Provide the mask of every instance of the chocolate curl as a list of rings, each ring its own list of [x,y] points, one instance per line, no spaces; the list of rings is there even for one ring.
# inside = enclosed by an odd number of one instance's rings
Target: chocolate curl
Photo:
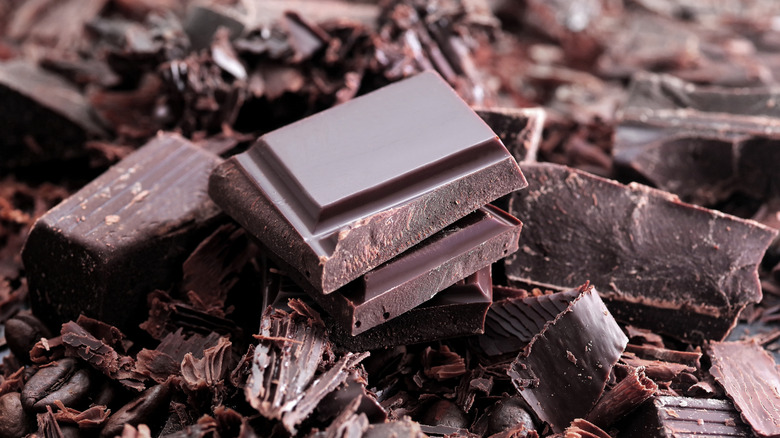
[[[597,426],[584,419],[574,419],[571,424],[564,432],[564,438],[611,438],[609,434],[608,434]]]
[[[589,422],[602,427],[608,427],[627,414],[655,394],[658,389],[657,385],[650,379],[645,374],[643,366],[636,368],[632,368],[628,375],[614,386],[610,391],[605,393],[586,417]]]

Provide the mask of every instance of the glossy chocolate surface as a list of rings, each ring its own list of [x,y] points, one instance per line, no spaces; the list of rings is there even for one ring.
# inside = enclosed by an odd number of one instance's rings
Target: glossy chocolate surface
[[[230,159],[212,175],[209,193],[220,206],[279,256],[305,276],[318,291],[330,293],[481,206],[505,194],[524,187],[526,183],[515,161],[488,126],[435,73],[424,73],[391,85],[265,135],[247,152]]]

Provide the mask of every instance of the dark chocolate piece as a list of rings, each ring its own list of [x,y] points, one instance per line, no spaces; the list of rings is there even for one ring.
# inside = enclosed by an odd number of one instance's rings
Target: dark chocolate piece
[[[72,85],[32,64],[22,61],[13,61],[6,63],[0,63],[0,99],[3,103],[2,113],[3,125],[3,144],[0,148],[0,168],[10,168],[45,161],[75,158],[86,154],[82,146],[89,139],[105,136],[105,131],[90,118],[90,107],[82,93]]]
[[[713,342],[707,345],[707,352],[712,362],[710,372],[724,389],[726,394],[741,413],[741,417],[749,424],[757,435],[763,437],[780,437],[780,373],[773,359],[765,349],[754,341],[752,342]]]
[[[540,313],[535,315],[530,311],[527,318],[517,320],[530,329],[538,330],[529,343],[518,355],[512,363],[508,373],[520,395],[539,418],[549,424],[554,431],[561,432],[576,418],[582,418],[589,412],[603,393],[613,367],[618,360],[628,340],[621,330],[592,286],[585,285],[577,289],[574,301],[570,299],[571,292],[548,295],[550,299],[540,303],[536,309]]]
[[[644,178],[659,188],[675,193],[685,201],[705,205],[712,205],[738,193],[758,199],[780,195],[780,182],[773,164],[780,160],[780,105],[775,104],[780,97],[780,88],[750,88],[730,89],[719,87],[699,87],[668,76],[643,74],[635,78],[628,101],[622,110],[621,123],[616,129],[614,155],[616,164]]]
[[[531,182],[530,190],[513,194],[509,208],[525,223],[520,251],[505,261],[508,279],[550,288],[563,289],[574,286],[581,279],[588,279],[596,286],[616,319],[686,340],[700,342],[706,339],[723,339],[734,324],[741,308],[762,298],[756,267],[777,232],[757,223],[683,203],[670,194],[636,184],[624,185],[560,165],[527,163],[525,168]]]
[[[536,161],[537,153],[546,117],[544,110],[540,108],[487,108],[475,107],[475,111],[490,127],[497,135],[519,163]]]
[[[705,399],[671,396],[659,396],[646,403],[627,419],[626,424],[620,428],[619,438],[665,438],[688,437],[743,437],[747,438],[753,436],[748,427],[743,423],[734,407],[728,400],[712,399]]]
[[[351,335],[357,335],[395,318],[433,298],[438,292],[517,250],[517,244],[522,224],[511,216],[499,209],[488,205],[449,226],[417,245],[367,273],[332,294],[323,295],[311,290],[310,296],[344,327],[351,327]]]
[[[251,373],[244,389],[246,399],[259,413],[267,418],[279,420],[286,430],[294,434],[299,423],[307,418],[323,398],[348,379],[349,373],[367,354],[346,353],[333,363],[327,364],[320,363],[329,346],[322,322],[301,314],[294,310],[290,313],[268,307],[261,322],[260,334],[255,337],[261,342],[255,349],[251,365]]]
[[[197,244],[215,228],[221,218],[219,210],[206,194],[207,178],[212,169],[220,162],[219,158],[198,148],[178,135],[160,135],[41,217],[35,224],[25,245],[22,255],[27,274],[33,310],[53,326],[82,314],[107,321],[123,329],[142,316],[147,292],[167,288],[181,276],[181,264]]]
[[[209,193],[218,204],[278,256],[297,269],[319,292],[331,293],[481,206],[526,184],[516,162],[493,133],[439,76],[428,72],[391,85],[265,135],[247,152],[229,159],[211,175]]]
[[[387,322],[355,336],[350,335],[350,327],[343,327],[331,320],[328,325],[332,339],[337,346],[348,351],[365,351],[476,334],[483,332],[485,315],[492,301],[491,268],[487,267],[478,271],[464,280],[438,293],[430,300]],[[289,298],[311,299],[288,279],[281,287],[281,292],[277,297],[275,306],[283,306]]]
[[[235,9],[217,3],[207,4],[192,5],[188,10],[183,25],[184,29],[188,36],[193,50],[200,50],[210,46],[216,33],[219,28],[227,28],[231,38],[235,38],[243,32],[247,18]]]

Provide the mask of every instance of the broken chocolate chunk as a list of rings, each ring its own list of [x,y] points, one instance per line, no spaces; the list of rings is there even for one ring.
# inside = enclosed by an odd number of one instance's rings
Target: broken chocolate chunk
[[[77,88],[58,77],[24,61],[0,63],[0,99],[3,103],[2,115],[3,123],[3,144],[0,148],[0,169],[54,160],[66,160],[86,155],[86,151],[81,147],[87,140],[105,136],[106,132],[90,117],[90,107],[84,96]]]
[[[759,437],[775,437],[780,436],[780,381],[780,373],[772,357],[759,345],[754,342],[712,342],[707,345],[707,351],[712,363],[710,371],[740,412],[742,417]]]
[[[165,134],[157,137],[41,217],[31,231],[22,254],[29,284],[33,310],[51,325],[56,325],[82,314],[112,323],[121,329],[127,328],[142,315],[147,294],[158,288],[167,288],[180,277],[182,263],[196,245],[216,227],[221,219],[219,210],[206,195],[207,174],[220,162],[219,158],[198,148],[180,136]]]
[[[537,153],[546,117],[544,110],[540,108],[478,108],[473,109],[483,119],[498,136],[506,147],[512,154],[518,163],[536,161]]]
[[[693,342],[701,342],[706,339],[723,339],[733,326],[740,311],[749,303],[757,303],[762,296],[756,270],[765,250],[778,232],[757,223],[683,203],[670,194],[637,184],[624,185],[560,165],[527,163],[524,167],[531,183],[530,190],[513,193],[509,209],[525,223],[520,251],[506,260],[506,272],[509,280],[558,289],[572,287],[581,279],[588,279],[595,285],[616,319]]]
[[[233,157],[217,168],[210,178],[209,194],[222,208],[279,257],[299,271],[319,292],[331,293],[483,205],[526,184],[516,162],[490,129],[437,74],[427,72],[383,88],[265,135],[247,152]]]
[[[627,419],[625,425],[621,427],[620,438],[671,438],[681,436],[744,437],[749,437],[753,436],[748,427],[743,423],[734,407],[728,400],[706,399],[672,396],[659,396],[646,403]]]
[[[562,432],[574,418],[585,417],[603,393],[613,366],[618,360],[628,341],[592,286],[582,285],[576,292],[574,300],[569,299],[572,292],[549,295],[550,299],[542,302],[534,309],[538,314],[525,318],[518,318],[518,322],[538,330],[528,344],[513,361],[508,373],[520,395],[539,418],[549,424],[555,432]]]

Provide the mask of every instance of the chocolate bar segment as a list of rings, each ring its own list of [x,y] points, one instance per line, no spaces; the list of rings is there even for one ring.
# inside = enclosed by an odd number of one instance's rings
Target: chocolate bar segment
[[[672,396],[657,396],[637,410],[620,430],[619,438],[664,438],[687,437],[752,437],[753,435],[740,418],[739,414],[728,400],[695,398]]]
[[[532,331],[540,329],[513,361],[508,373],[520,395],[540,419],[548,423],[554,431],[561,432],[576,418],[584,418],[604,392],[612,368],[618,360],[628,341],[592,286],[584,285],[575,292],[577,296],[571,301],[571,292],[543,296],[526,311],[527,317],[520,317],[515,320]],[[555,315],[543,323],[548,315]],[[518,306],[528,306],[524,303]]]
[[[3,103],[1,116],[3,121],[3,144],[0,148],[0,169],[31,164],[44,161],[75,158],[86,153],[80,146],[88,139],[105,136],[105,132],[90,116],[88,102],[78,89],[57,76],[46,72],[34,65],[23,61],[13,61],[6,63],[0,63],[0,99]]]
[[[707,345],[707,351],[712,363],[710,370],[715,379],[724,389],[727,395],[741,413],[741,417],[749,424],[757,435],[763,437],[780,437],[780,373],[773,359],[766,350],[753,340],[752,342],[713,342]]]
[[[276,254],[298,270],[319,292],[331,293],[483,205],[527,185],[516,162],[490,129],[455,93],[440,77],[429,71],[391,85],[265,135],[247,152],[229,159],[212,174],[209,191],[215,202]]]
[[[762,297],[756,267],[777,232],[757,223],[683,203],[670,194],[637,184],[624,185],[560,165],[527,163],[525,167],[531,185],[527,191],[514,193],[510,202],[510,211],[525,223],[520,250],[506,260],[506,272],[509,280],[558,289],[572,287],[581,279],[588,279],[595,285],[616,319],[693,342],[701,342],[706,339],[723,339],[735,322],[738,314],[745,305],[758,302]]]
[[[177,135],[165,134],[157,137],[41,217],[35,224],[25,245],[22,256],[28,279],[33,310],[53,326],[78,317],[80,313],[105,321],[124,329],[132,318],[143,314],[146,294],[156,289],[166,289],[181,276],[181,264],[202,239],[214,229],[220,220],[220,211],[208,197],[206,191],[208,176],[221,159],[204,151]]]
[[[484,108],[476,107],[475,111],[497,135],[519,163],[536,161],[540,141],[546,118],[546,114],[542,108]]]
[[[485,315],[492,301],[491,267],[485,267],[464,280],[441,291],[428,301],[385,323],[352,337],[350,327],[345,327],[332,319],[328,319],[329,336],[339,348],[349,351],[365,351],[471,335],[482,333],[484,328]],[[282,277],[274,307],[283,308],[288,300],[293,298],[310,300],[309,295],[303,292],[290,280]]]
[[[351,334],[356,335],[395,318],[431,299],[435,294],[462,279],[516,251],[522,224],[507,213],[495,207],[488,205],[445,228],[419,244],[369,272],[332,294],[324,295],[309,290],[313,299],[344,327],[351,327]]]

